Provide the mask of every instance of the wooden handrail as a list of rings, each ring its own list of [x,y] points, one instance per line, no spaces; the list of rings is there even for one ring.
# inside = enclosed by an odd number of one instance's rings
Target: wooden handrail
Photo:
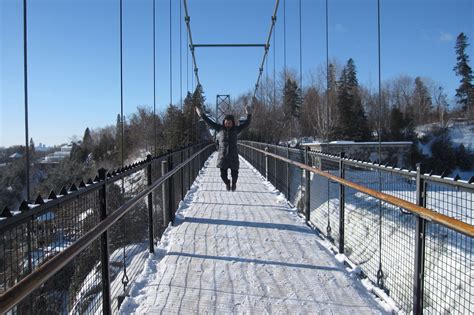
[[[299,162],[294,161],[285,157],[272,153],[241,143],[239,145],[255,150],[261,153],[295,166],[301,169],[307,170],[313,173],[329,179],[333,181],[371,196],[407,210],[425,219],[442,225],[470,237],[474,237],[474,226],[437,212],[391,195],[374,190],[347,180]]]

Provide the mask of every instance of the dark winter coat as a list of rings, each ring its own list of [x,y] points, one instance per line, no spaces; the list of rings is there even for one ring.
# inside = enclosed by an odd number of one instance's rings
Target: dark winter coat
[[[242,131],[249,126],[251,119],[251,115],[247,114],[247,119],[241,124],[237,127],[233,118],[234,117],[230,118],[234,123],[232,128],[224,128],[224,120],[221,125],[212,120],[203,113],[202,118],[206,123],[209,127],[215,130],[217,134],[216,138],[218,142],[218,154],[217,167],[220,168],[239,170],[239,163],[237,143],[238,134]]]

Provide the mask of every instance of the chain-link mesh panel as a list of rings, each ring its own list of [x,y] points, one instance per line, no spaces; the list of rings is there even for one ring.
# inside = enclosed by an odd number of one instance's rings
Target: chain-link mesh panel
[[[99,222],[99,205],[98,190],[93,190],[58,205],[48,208],[13,225],[0,231],[0,292],[8,289],[31,272],[63,250],[87,232]]]
[[[311,211],[310,216],[310,220],[315,227],[333,243],[338,244],[339,240],[339,184],[333,182],[326,178],[315,174],[311,174],[311,180],[310,184],[311,188],[310,201],[310,207]],[[330,160],[328,159],[309,152],[309,160],[310,166],[316,167],[333,175],[339,175],[339,162],[335,160]]]
[[[385,290],[396,302],[401,310],[408,313],[413,312],[416,226],[416,216],[406,210],[379,200],[354,189],[345,187],[345,214],[344,226],[345,234],[344,250],[347,257],[359,266],[366,276]],[[426,234],[424,269],[424,310],[428,313],[469,313],[474,307],[473,297],[472,247],[473,239],[434,223],[429,223]],[[388,194],[413,203],[417,201],[416,173],[347,159],[343,159],[345,179],[365,187]],[[469,183],[422,175],[426,183],[426,194],[421,194],[425,199],[427,208],[472,225],[473,221],[473,198],[474,190]],[[331,181],[320,175],[312,174],[310,183],[311,187],[310,204],[311,215],[310,220],[320,231],[337,245],[339,241],[339,212],[340,184]],[[286,162],[270,158],[268,162],[269,179],[290,201],[295,202],[295,193],[298,181]],[[340,158],[315,152],[309,152],[309,161],[312,166],[337,176],[340,174],[339,166]],[[260,149],[267,147],[269,152],[301,162],[294,149],[251,142],[244,143]],[[242,148],[245,158],[258,169],[262,168],[252,148]]]
[[[102,312],[102,288],[99,240],[91,244],[56,274],[22,301],[10,311],[14,314],[63,314],[67,313],[74,314],[93,314]]]
[[[148,217],[147,198],[144,198],[136,205],[111,228],[108,230],[110,244],[109,248],[110,254],[109,258],[110,270],[111,305],[112,311],[117,311],[122,300],[128,292],[129,286],[141,272],[144,266],[144,261],[147,257],[148,243]],[[147,179],[146,168],[131,174],[110,184],[107,191],[107,198],[108,214],[112,213],[123,204],[133,198],[148,186]]]
[[[460,221],[473,225],[474,223],[474,190],[469,190],[461,187],[428,181],[427,183],[426,202],[426,207],[453,218]]]
[[[474,264],[473,255],[473,247],[474,243],[473,239],[456,232],[437,224],[428,223],[426,235],[424,274],[424,293],[423,297],[424,311],[430,314],[470,314],[474,309],[474,284],[473,280],[474,274],[473,268]]]
[[[415,216],[402,212],[400,208],[380,201],[382,216],[381,228],[382,232],[380,242],[382,253],[381,257],[383,277],[383,287],[397,303],[402,310],[406,312],[412,311],[413,295],[415,240],[415,227],[416,221]]]

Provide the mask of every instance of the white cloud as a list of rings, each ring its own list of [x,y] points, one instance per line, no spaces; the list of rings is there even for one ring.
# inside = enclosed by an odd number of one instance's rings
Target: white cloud
[[[452,41],[454,40],[454,36],[451,33],[443,31],[440,31],[439,34],[439,40],[444,42],[447,41]]]

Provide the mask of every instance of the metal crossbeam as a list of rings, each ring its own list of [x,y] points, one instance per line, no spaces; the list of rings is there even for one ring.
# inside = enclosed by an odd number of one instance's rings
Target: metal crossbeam
[[[183,0],[184,7],[185,11],[185,21],[189,37],[189,48],[191,52],[194,67],[194,71],[196,78],[197,83],[200,84],[195,54],[195,48],[198,47],[257,47],[264,47],[264,53],[261,64],[259,68],[259,72],[255,86],[255,89],[253,94],[253,98],[255,98],[259,85],[263,71],[263,70],[270,46],[270,42],[277,18],[277,13],[279,4],[279,0],[275,0],[275,5],[272,17],[271,18],[271,22],[267,40],[265,44],[249,44],[245,43],[241,44],[194,44],[192,38],[189,13],[188,11],[187,0]]]
[[[195,44],[192,46],[197,47],[266,47],[266,44],[249,44],[243,43],[245,44]]]

